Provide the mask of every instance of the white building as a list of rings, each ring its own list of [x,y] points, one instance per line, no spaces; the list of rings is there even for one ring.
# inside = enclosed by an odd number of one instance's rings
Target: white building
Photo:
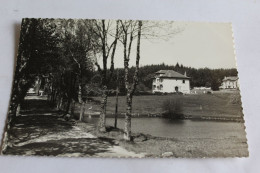
[[[161,70],[155,73],[156,74],[153,80],[152,92],[154,93],[157,92],[168,93],[181,92],[187,94],[191,93],[190,92],[190,78],[186,76],[186,73],[183,75],[175,71],[171,70]]]
[[[220,88],[221,89],[237,89],[239,88],[238,77],[236,76],[228,76],[230,77],[225,77],[222,82],[222,84]]]
[[[192,94],[201,94],[212,93],[212,91],[211,87],[194,87],[191,91]]]

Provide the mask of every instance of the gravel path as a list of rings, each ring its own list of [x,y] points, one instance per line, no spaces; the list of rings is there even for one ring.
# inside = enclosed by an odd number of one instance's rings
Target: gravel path
[[[22,113],[22,115],[17,118],[15,126],[10,130],[9,134],[10,136],[6,146],[2,147],[6,149],[1,152],[7,155],[26,155],[49,156],[83,157],[87,156],[96,157],[144,157],[144,154],[138,154],[128,151],[122,147],[118,146],[117,142],[111,139],[103,138],[99,138],[91,134],[89,131],[94,128],[93,125],[80,122],[73,120],[65,121],[57,111],[50,109],[45,100],[31,99],[30,97],[27,101],[29,102],[30,108]]]

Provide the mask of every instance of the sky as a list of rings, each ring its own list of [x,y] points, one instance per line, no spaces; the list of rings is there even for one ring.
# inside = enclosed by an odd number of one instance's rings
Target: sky
[[[236,68],[236,64],[233,43],[232,28],[230,23],[207,23],[185,22],[174,22],[168,30],[175,30],[180,29],[181,31],[168,38],[168,40],[158,38],[150,40],[145,39],[141,39],[141,53],[140,66],[155,64],[159,64],[164,63],[168,65],[176,65],[177,62],[186,66],[197,68],[205,68],[205,67],[214,69],[217,68]],[[115,68],[123,68],[123,49],[122,45],[118,45],[115,57]],[[133,51],[131,55],[130,62],[130,66],[134,66],[136,53],[135,54],[136,44],[133,44]]]

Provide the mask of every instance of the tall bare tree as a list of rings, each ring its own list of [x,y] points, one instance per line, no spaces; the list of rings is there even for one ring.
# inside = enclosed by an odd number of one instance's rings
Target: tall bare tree
[[[57,104],[62,105],[63,99],[64,97],[67,101],[67,104],[65,114],[69,113],[73,114],[74,109],[74,105],[77,100],[80,105],[80,120],[82,120],[86,99],[86,87],[87,79],[90,78],[91,71],[93,71],[93,58],[96,52],[99,52],[99,44],[97,39],[93,33],[92,22],[89,20],[77,19],[79,20],[67,20],[61,19],[57,22],[58,26],[57,31],[63,39],[60,46],[63,51],[63,58],[66,63],[66,67],[61,73],[61,80],[67,80],[68,86],[64,85],[65,90],[60,90],[60,99]],[[68,77],[63,77],[65,75]]]
[[[120,20],[120,30],[122,30],[122,34],[120,36],[120,41],[122,42],[123,46],[124,68],[124,77],[126,93],[126,103],[127,105],[125,118],[124,139],[128,141],[131,140],[131,122],[132,102],[133,96],[135,91],[138,84],[139,77],[138,76],[139,71],[140,51],[141,37],[145,39],[160,39],[167,40],[171,36],[183,30],[179,28],[172,28],[173,22],[165,22],[147,21],[138,21],[126,20],[124,21]],[[134,39],[137,39],[136,48],[136,57],[135,70],[132,82],[130,82],[129,67],[130,56],[132,49],[132,45]]]
[[[102,98],[101,107],[101,111],[99,123],[99,131],[101,132],[105,132],[106,130],[105,126],[106,122],[106,111],[107,99],[109,91],[109,90],[108,86],[114,72],[114,59],[119,33],[118,21],[117,20],[115,25],[113,21],[107,20],[109,21],[101,20],[93,20],[93,25],[96,27],[93,29],[93,33],[99,38],[101,45],[100,45],[102,50],[101,53],[103,66],[102,69],[97,59],[95,63],[97,67],[101,77]],[[110,69],[108,70],[107,64],[110,57]]]
[[[126,140],[130,140],[131,136],[131,122],[132,102],[133,94],[134,94],[136,87],[138,83],[139,62],[140,60],[140,45],[141,37],[142,21],[134,21],[130,20],[128,21],[124,21],[120,20],[120,26],[122,30],[122,34],[121,41],[123,45],[124,51],[124,77],[126,92],[126,102],[127,106],[125,118],[124,139]],[[136,59],[135,75],[134,73],[132,84],[129,80],[129,64],[132,45],[133,41],[136,36],[137,40]]]

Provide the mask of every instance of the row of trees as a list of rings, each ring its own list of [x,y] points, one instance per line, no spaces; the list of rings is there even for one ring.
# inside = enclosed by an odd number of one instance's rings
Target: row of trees
[[[176,65],[168,65],[164,64],[152,65],[147,65],[140,68],[140,75],[139,73],[140,79],[140,83],[138,84],[144,84],[144,86],[151,90],[152,84],[152,77],[156,74],[154,73],[160,70],[173,70],[185,75],[185,71],[187,75],[187,76],[191,78],[190,81],[191,88],[195,87],[199,87],[203,86],[210,87],[214,90],[218,90],[221,85],[222,81],[223,80],[225,76],[237,76],[237,69],[233,68],[227,69],[221,69],[223,68],[218,69],[200,68],[198,69],[181,65],[180,66],[177,62]]]
[[[219,88],[225,76],[237,76],[237,72],[238,73],[236,68],[224,69],[220,68],[218,69],[200,68],[198,69],[181,65],[180,66],[177,62],[176,65],[167,65],[163,63],[162,64],[152,65],[147,65],[140,67],[139,68],[139,80],[138,84],[136,88],[135,94],[143,94],[147,92],[151,92],[152,88],[153,78],[154,77],[156,72],[160,70],[173,70],[178,72],[182,74],[186,74],[190,78],[190,82],[191,88],[196,87],[210,87],[214,90],[219,90]],[[124,86],[124,69],[122,68],[115,69],[119,75],[119,83],[120,95],[126,95],[126,90]],[[128,72],[131,79],[134,76],[135,72],[135,67],[130,67]],[[110,88],[116,88],[117,83],[112,83],[110,84]],[[94,91],[91,95],[96,95]],[[116,78],[116,74],[114,74],[114,78]]]
[[[102,132],[106,132],[106,108],[108,95],[115,91],[119,82],[120,88],[126,97],[126,102],[127,106],[125,120],[124,138],[130,141],[131,133],[131,122],[132,100],[137,88],[151,88],[152,84],[152,77],[156,71],[164,69],[172,69],[182,73],[186,71],[188,76],[192,77],[191,86],[206,86],[210,80],[210,84],[213,88],[214,81],[219,81],[220,77],[229,73],[237,73],[233,70],[223,70],[196,69],[177,65],[173,66],[168,66],[164,64],[139,67],[141,40],[145,38],[151,38],[164,39],[182,30],[172,30],[172,23],[163,23],[143,21],[121,20],[84,20],[80,19],[76,20],[68,19],[23,19],[22,24],[16,69],[15,73],[8,119],[10,128],[15,121],[15,117],[19,114],[20,106],[23,102],[29,88],[37,81],[38,85],[47,93],[50,102],[59,109],[63,110],[65,115],[73,115],[75,102],[80,104],[80,120],[82,119],[87,98],[93,91],[102,96],[98,129]],[[124,63],[124,69],[115,69],[114,63],[115,55],[117,51],[122,51],[123,55],[121,59]],[[129,62],[131,57],[135,57],[136,62],[134,67],[129,67]],[[118,49],[118,45],[122,45],[122,49]],[[218,80],[212,80],[214,76]],[[212,78],[208,79],[209,75]]]
[[[64,110],[64,115],[69,114],[73,114],[75,102],[77,102],[81,105],[80,112],[80,121],[82,117],[89,92],[95,88],[99,91],[102,96],[101,111],[98,130],[102,132],[106,131],[105,125],[106,121],[106,107],[108,94],[114,90],[110,84],[114,81],[113,77],[114,71],[114,58],[118,43],[122,43],[123,47],[124,74],[125,80],[124,82],[127,93],[127,103],[125,133],[124,138],[130,141],[131,131],[131,120],[132,98],[138,82],[141,38],[142,32],[143,21],[127,21],[119,20],[115,21],[105,20],[94,20],[36,19],[23,19],[22,23],[19,48],[12,92],[10,109],[8,116],[8,127],[11,128],[17,115],[19,115],[20,106],[23,102],[28,90],[37,81],[38,85],[48,94],[49,101],[58,108]],[[129,66],[130,55],[134,45],[136,45],[136,66],[134,76],[130,83]],[[109,61],[110,67],[107,66]],[[136,44],[132,43],[136,40]]]

